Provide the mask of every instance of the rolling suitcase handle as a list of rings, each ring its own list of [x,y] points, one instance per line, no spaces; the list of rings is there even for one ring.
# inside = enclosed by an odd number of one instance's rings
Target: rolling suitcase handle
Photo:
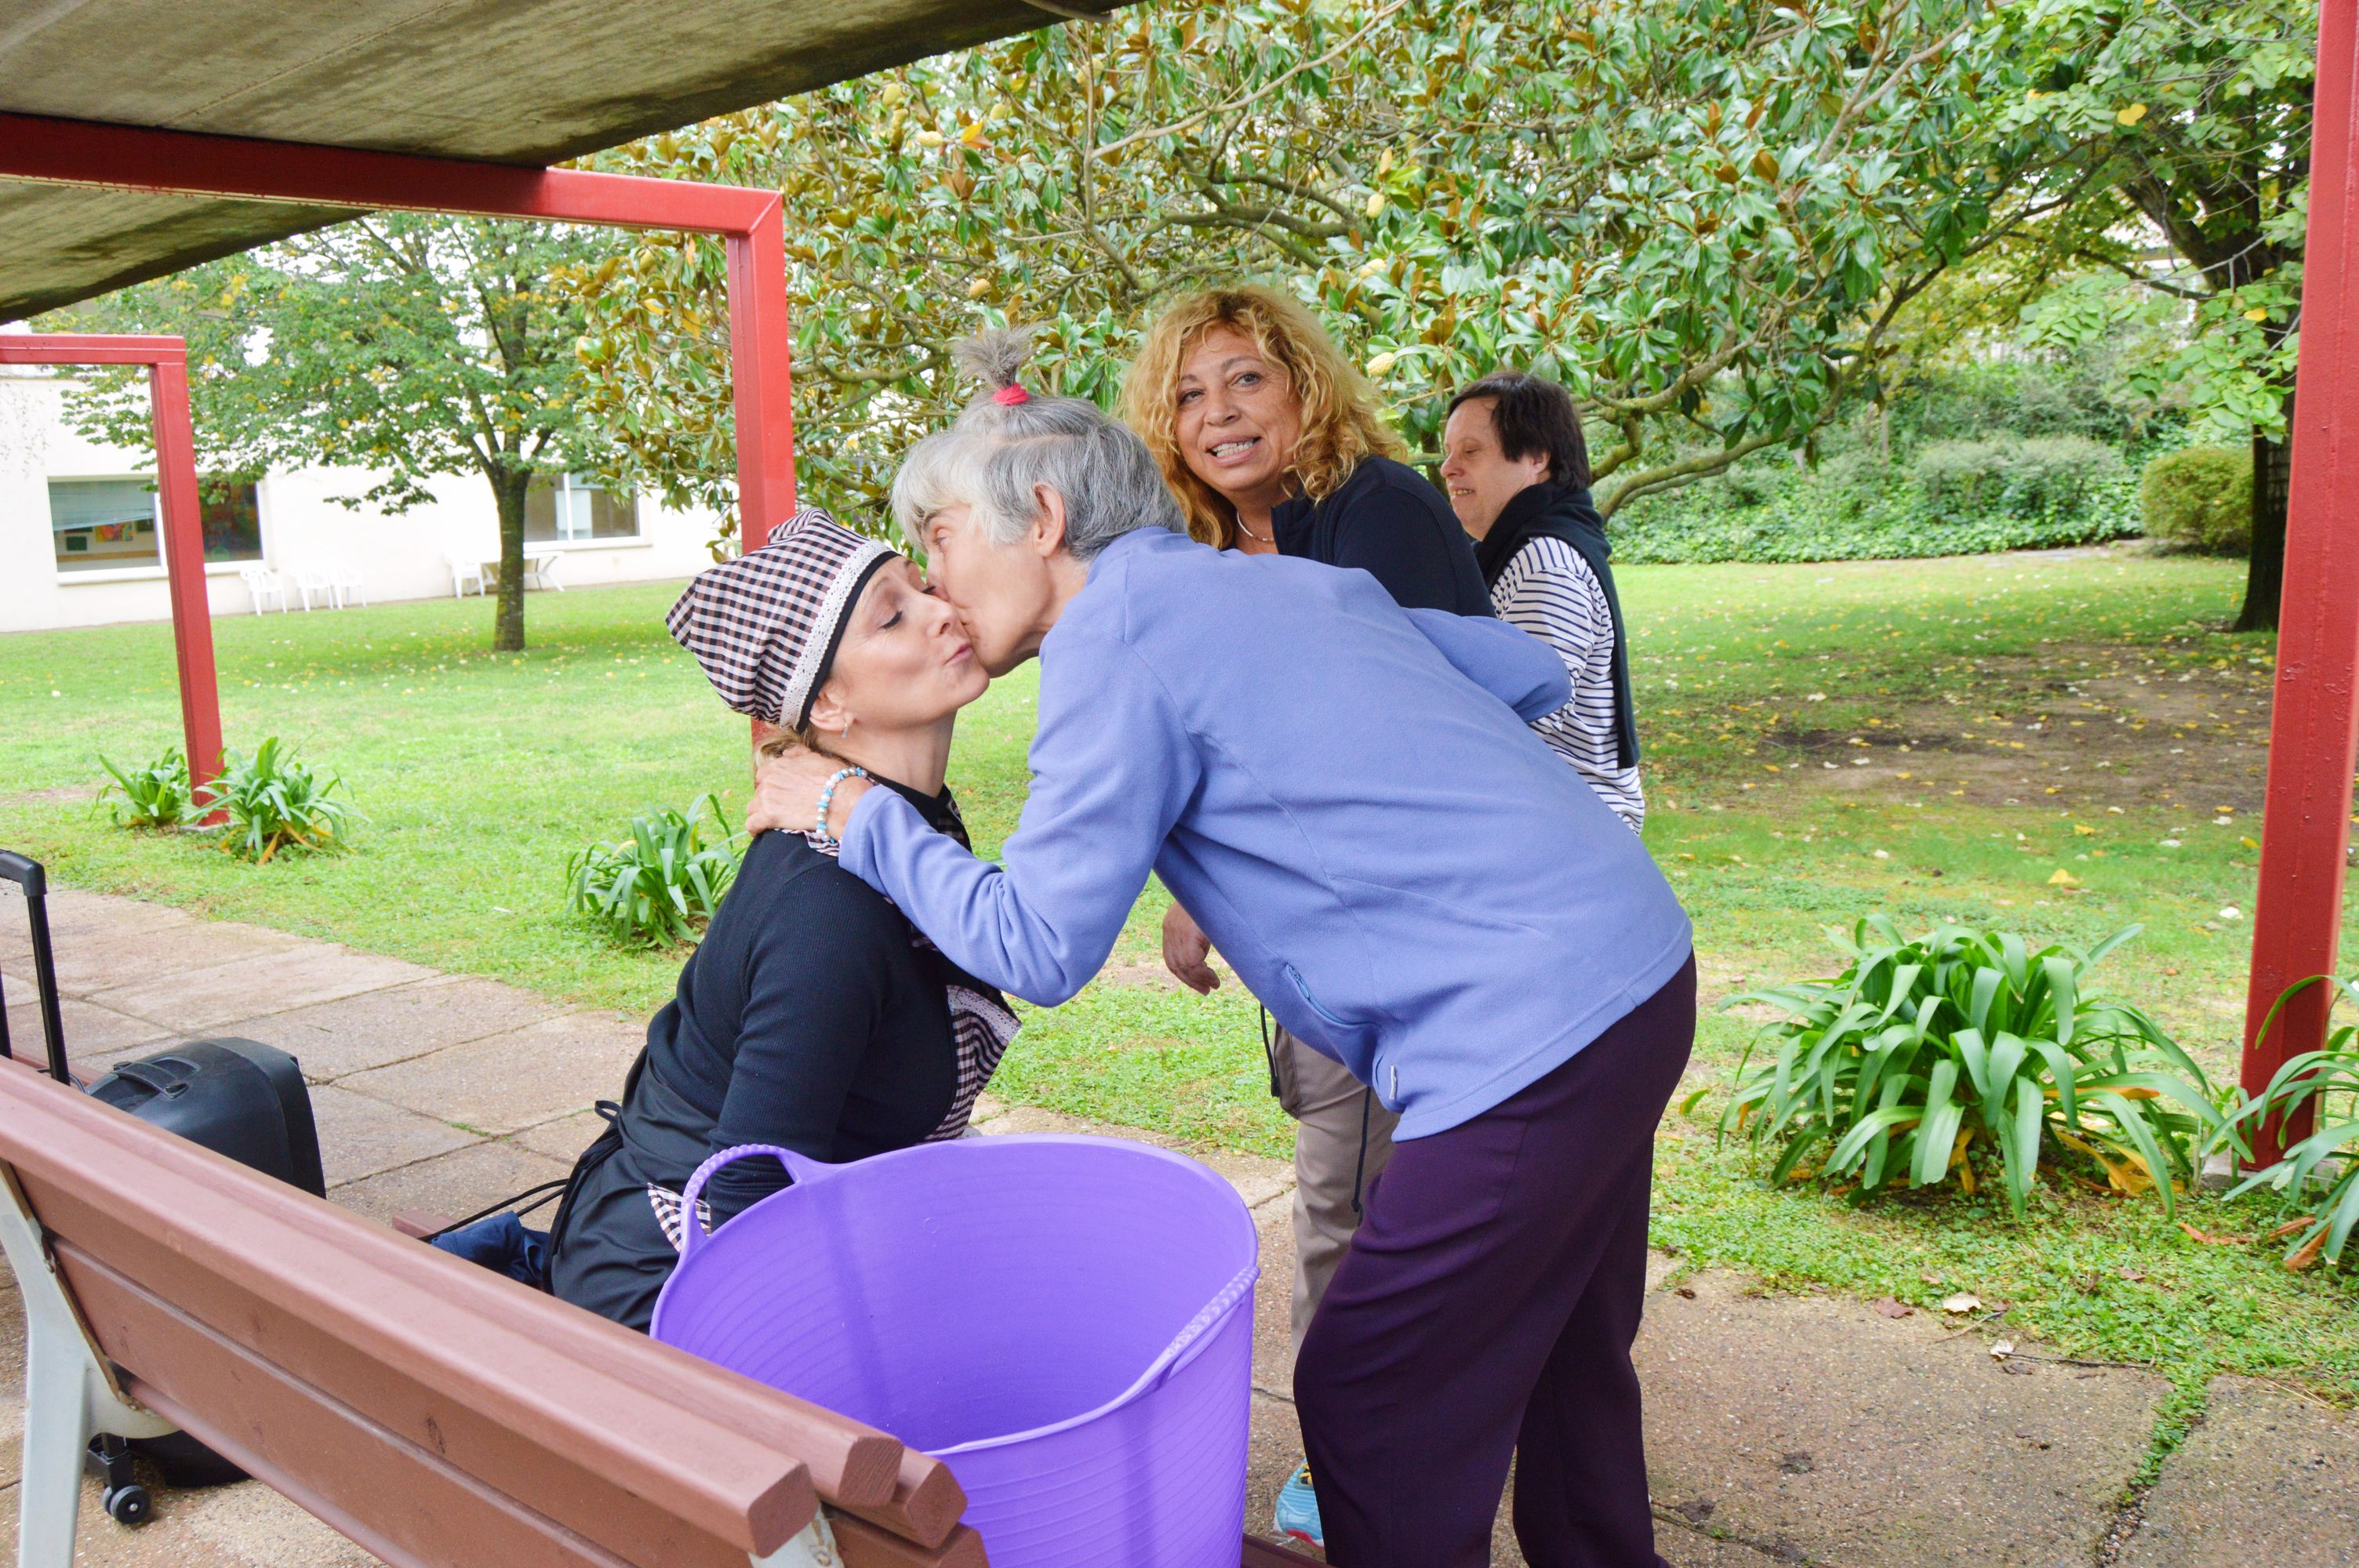
[[[58,1082],[71,1085],[63,1042],[58,988],[46,908],[46,878],[42,865],[16,852],[0,850],[0,876],[18,884],[27,901],[38,994],[38,1002],[48,1054],[48,1071]],[[0,1005],[0,1057],[14,1057],[6,1029],[5,1005]]]

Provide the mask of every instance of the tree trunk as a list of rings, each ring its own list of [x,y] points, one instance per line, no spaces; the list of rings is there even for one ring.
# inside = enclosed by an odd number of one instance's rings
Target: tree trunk
[[[2252,445],[2254,470],[2251,538],[2246,590],[2243,607],[2233,629],[2239,632],[2277,630],[2282,592],[2290,473],[2290,442],[2255,435]],[[2288,394],[2287,409],[2289,436],[2293,398]]]
[[[495,494],[499,523],[500,559],[493,649],[501,652],[520,652],[525,648],[524,579],[524,538],[527,495],[532,477],[530,470],[502,470],[488,476]]]

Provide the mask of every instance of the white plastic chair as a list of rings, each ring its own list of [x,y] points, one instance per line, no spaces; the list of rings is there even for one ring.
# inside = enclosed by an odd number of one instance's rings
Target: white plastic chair
[[[347,563],[339,562],[327,568],[327,575],[335,596],[336,606],[340,609],[347,607],[347,594],[356,599],[363,607],[367,605],[364,582],[356,569]]]
[[[317,592],[333,608],[340,607],[332,577],[327,570],[318,568],[303,568],[294,573],[296,589],[306,612],[310,611],[312,595]]]
[[[263,614],[265,599],[276,599],[278,611],[283,613],[288,610],[286,589],[277,574],[264,565],[257,563],[240,567],[238,574],[249,596],[254,613]]]
[[[453,598],[462,598],[471,583],[475,595],[482,596],[485,591],[485,579],[483,563],[453,555],[446,555],[446,562],[451,574]]]
[[[563,592],[563,586],[558,579],[558,568],[562,557],[555,552],[527,556],[525,562],[527,586]]]

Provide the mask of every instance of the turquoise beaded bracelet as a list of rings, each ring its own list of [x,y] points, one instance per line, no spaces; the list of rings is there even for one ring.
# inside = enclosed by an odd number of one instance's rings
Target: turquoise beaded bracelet
[[[847,778],[857,777],[864,780],[870,777],[865,769],[855,764],[837,770],[827,781],[818,798],[814,837],[831,845],[841,841],[828,830],[828,815],[838,786]]]

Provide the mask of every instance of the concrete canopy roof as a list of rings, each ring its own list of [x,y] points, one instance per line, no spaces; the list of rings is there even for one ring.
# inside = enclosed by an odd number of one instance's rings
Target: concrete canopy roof
[[[344,0],[332,5],[248,0],[33,0],[0,9],[0,110],[55,117],[539,166],[921,58],[1052,23],[1066,7],[1014,0]],[[30,315],[356,214],[353,209],[143,194],[0,179],[0,321]]]

